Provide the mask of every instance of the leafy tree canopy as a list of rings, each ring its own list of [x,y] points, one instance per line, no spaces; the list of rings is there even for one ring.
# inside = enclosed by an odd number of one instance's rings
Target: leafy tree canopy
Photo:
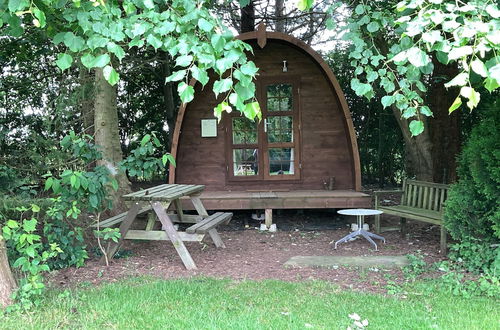
[[[346,9],[345,2],[336,2],[331,5],[330,12],[352,10],[348,24],[342,28],[346,33],[344,38],[353,44],[350,56],[351,64],[355,69],[355,76],[350,85],[357,95],[370,99],[374,97],[375,90],[380,88],[384,94],[381,100],[384,107],[393,105],[400,109],[404,118],[412,120],[409,125],[413,135],[419,135],[424,129],[423,117],[432,116],[432,110],[425,105],[422,96],[427,90],[426,84],[434,68],[433,60],[443,64],[458,66],[459,74],[445,83],[445,87],[459,87],[459,94],[449,109],[450,113],[459,108],[464,100],[469,109],[474,109],[480,101],[482,87],[491,92],[500,87],[500,12],[497,2],[493,0],[470,1],[432,0],[405,0],[398,3],[383,1],[362,1],[348,2],[350,8]],[[313,0],[299,0],[299,8],[311,8]],[[336,24],[331,20],[327,25],[331,28],[335,28]]]
[[[260,109],[252,93],[236,93],[242,90],[255,90],[253,80],[258,71],[253,62],[249,61],[244,52],[251,51],[251,47],[239,40],[235,40],[233,36],[209,10],[209,1],[175,0],[166,2],[157,0],[135,0],[115,1],[91,0],[87,1],[49,0],[38,1],[18,0],[0,0],[0,27],[5,35],[18,38],[23,35],[25,26],[31,24],[44,30],[48,38],[56,45],[65,45],[66,51],[57,55],[56,65],[62,70],[66,70],[76,62],[89,69],[101,68],[107,81],[113,86],[121,79],[116,69],[116,60],[121,61],[132,47],[153,49],[165,51],[175,59],[176,71],[166,80],[178,82],[178,93],[183,103],[191,101],[194,96],[194,87],[188,83],[191,76],[204,86],[209,82],[208,70],[213,70],[220,78],[213,83],[213,91],[216,95],[225,94],[225,98],[213,112],[220,118],[222,111],[231,111],[233,107],[242,112],[249,118],[260,117]]]

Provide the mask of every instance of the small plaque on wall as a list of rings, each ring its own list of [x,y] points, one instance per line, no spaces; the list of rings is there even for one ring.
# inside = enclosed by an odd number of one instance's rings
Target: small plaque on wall
[[[217,137],[217,119],[201,119],[201,137]]]

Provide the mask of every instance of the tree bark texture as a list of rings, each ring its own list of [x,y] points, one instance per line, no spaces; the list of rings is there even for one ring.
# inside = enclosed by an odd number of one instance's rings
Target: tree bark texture
[[[170,150],[172,144],[173,134],[175,126],[177,115],[177,108],[174,101],[174,88],[172,82],[169,82],[163,85],[163,90],[164,102],[166,109],[166,118],[168,126],[168,150]],[[171,63],[169,55],[165,52],[165,60],[162,65],[164,73],[164,77],[167,77],[171,75],[171,69],[170,67]]]
[[[117,191],[111,190],[111,198],[113,202],[113,213],[120,213],[128,209],[121,199],[122,195],[131,192],[130,183],[126,175],[118,169],[118,164],[123,158],[120,141],[118,120],[117,107],[117,91],[116,86],[112,86],[105,80],[102,69],[99,68],[95,70],[95,94],[94,113],[95,141],[96,145],[100,146],[103,158],[98,164],[106,166],[117,181],[119,186]]]
[[[284,10],[284,1],[282,0],[275,0],[275,6],[276,26],[276,32],[280,32],[284,33],[285,31],[285,18],[283,14]]]
[[[255,1],[251,0],[248,5],[240,9],[241,15],[240,33],[250,32],[255,30],[255,11],[254,2]]]
[[[94,127],[94,84],[93,77],[92,73],[85,68],[81,66],[79,74],[79,78],[81,89],[80,106],[80,110],[82,121],[82,128],[84,133],[93,136],[95,132]]]
[[[7,251],[4,240],[0,237],[0,303],[3,308],[11,304],[11,295],[17,287],[16,282],[11,271],[7,255]],[[1,226],[0,231],[1,233]]]
[[[433,176],[433,181],[440,183],[451,183],[457,180],[456,165],[456,158],[460,151],[460,110],[456,110],[450,115],[448,110],[459,92],[457,88],[447,89],[444,86],[444,82],[449,81],[459,73],[458,68],[454,65],[445,65],[434,59],[434,73],[429,86],[429,91],[427,99],[427,103],[433,112],[433,117],[429,121],[429,130],[432,143]]]

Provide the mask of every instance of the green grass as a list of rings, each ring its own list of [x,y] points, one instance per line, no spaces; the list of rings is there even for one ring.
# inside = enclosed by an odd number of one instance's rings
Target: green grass
[[[355,312],[370,321],[369,329],[495,329],[499,327],[498,301],[486,298],[463,299],[438,290],[425,290],[418,286],[407,288],[406,299],[348,291],[341,291],[334,285],[324,282],[289,283],[278,281],[236,281],[201,278],[167,281],[141,277],[93,288],[79,288],[64,293],[54,290],[49,291],[42,305],[35,312],[10,314],[0,317],[0,328],[11,329],[41,329],[45,328],[98,329],[107,328],[130,329],[134,328],[145,329],[305,329],[307,324],[320,329],[346,329],[352,322],[347,315]]]

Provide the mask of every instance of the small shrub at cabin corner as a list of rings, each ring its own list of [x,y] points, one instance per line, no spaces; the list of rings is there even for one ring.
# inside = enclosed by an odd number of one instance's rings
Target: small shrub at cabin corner
[[[451,187],[446,205],[444,217],[445,225],[451,235],[458,243],[452,246],[450,257],[470,271],[490,272],[500,274],[500,173],[499,169],[500,159],[500,129],[500,113],[498,109],[500,101],[493,101],[490,108],[483,113],[483,119],[473,130],[459,158],[458,175],[460,180]]]

